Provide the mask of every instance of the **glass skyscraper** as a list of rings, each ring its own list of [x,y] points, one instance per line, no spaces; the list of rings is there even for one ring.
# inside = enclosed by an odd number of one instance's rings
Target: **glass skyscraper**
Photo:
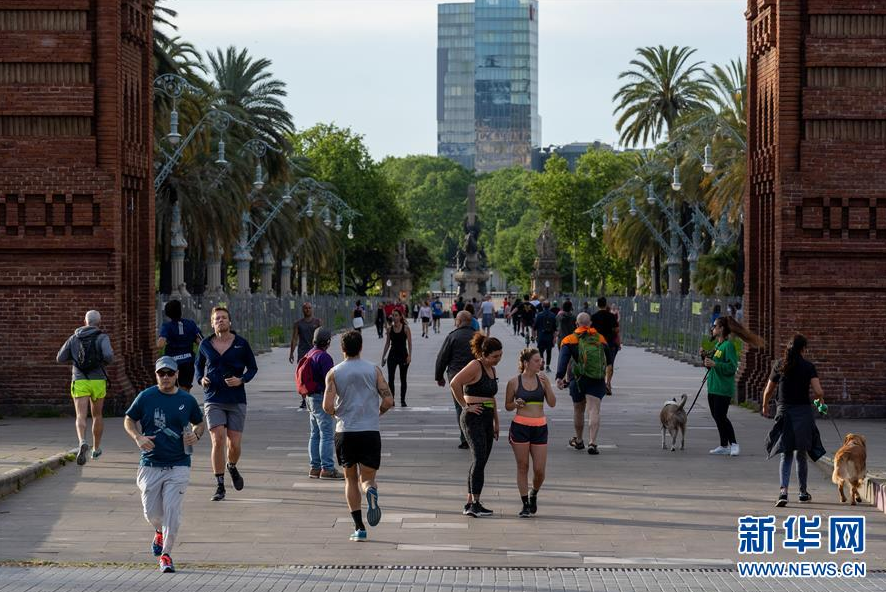
[[[467,167],[486,172],[514,165],[530,168],[532,148],[541,144],[540,118],[538,112],[538,0],[476,0],[472,3],[442,4],[438,6],[438,154],[449,157]]]

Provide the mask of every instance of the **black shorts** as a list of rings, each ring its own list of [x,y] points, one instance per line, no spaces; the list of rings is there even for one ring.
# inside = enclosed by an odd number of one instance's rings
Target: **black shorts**
[[[178,382],[179,386],[189,388],[193,386],[193,382],[195,371],[195,367],[192,357],[190,361],[183,361],[177,362],[178,368]]]
[[[546,445],[548,442],[548,425],[538,426],[530,426],[512,422],[509,431],[509,443],[515,444]]]
[[[614,365],[614,362],[619,349],[615,347],[609,346],[611,347],[606,348],[606,359],[607,365]]]
[[[421,319],[423,323],[430,323],[431,319],[428,317],[422,317]]]
[[[604,379],[595,379],[583,377],[575,378],[569,383],[569,393],[574,403],[584,403],[586,396],[594,396],[602,400],[606,395],[606,384]]]
[[[341,467],[350,467],[359,464],[376,470],[380,467],[381,449],[380,431],[361,431],[359,432],[336,432],[334,438],[335,448],[338,462]]]

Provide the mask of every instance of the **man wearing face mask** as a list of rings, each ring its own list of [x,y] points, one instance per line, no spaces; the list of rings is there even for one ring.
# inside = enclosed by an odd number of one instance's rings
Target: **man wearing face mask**
[[[246,394],[244,385],[256,375],[258,369],[254,355],[248,342],[242,337],[231,331],[231,321],[229,311],[222,307],[214,307],[211,314],[211,322],[214,334],[201,342],[196,361],[196,379],[204,387],[204,409],[210,433],[212,449],[211,460],[213,471],[217,481],[217,489],[211,501],[222,501],[225,497],[224,473],[226,466],[234,486],[237,491],[244,489],[244,480],[236,466],[241,454],[241,444],[246,415]]]

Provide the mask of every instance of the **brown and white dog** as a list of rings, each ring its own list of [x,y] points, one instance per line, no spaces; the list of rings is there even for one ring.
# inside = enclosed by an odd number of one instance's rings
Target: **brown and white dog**
[[[845,481],[849,483],[851,487],[850,493],[851,505],[855,505],[862,500],[858,490],[866,476],[866,440],[864,436],[850,433],[845,436],[843,443],[834,456],[834,468],[832,478],[832,482],[837,485],[841,503],[845,503],[846,499],[843,489]]]
[[[672,438],[671,452],[676,450],[676,440],[679,431],[681,438],[681,450],[685,449],[685,433],[688,419],[687,414],[684,408],[687,400],[687,395],[683,394],[679,402],[675,399],[666,402],[663,407],[660,413],[660,418],[662,429],[662,449],[666,449],[666,432],[670,434]]]

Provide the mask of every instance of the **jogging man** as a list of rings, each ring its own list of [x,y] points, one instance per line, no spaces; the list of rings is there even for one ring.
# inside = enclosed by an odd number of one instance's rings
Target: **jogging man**
[[[603,337],[607,343],[607,367],[606,382],[608,391],[607,394],[612,394],[611,389],[611,384],[613,375],[614,363],[618,351],[617,340],[617,336],[619,329],[618,319],[615,314],[609,311],[607,300],[604,296],[597,299],[598,311],[592,315],[591,319],[592,325]]]
[[[588,454],[594,455],[599,454],[597,446],[597,437],[600,421],[600,404],[608,389],[606,380],[608,364],[607,342],[591,325],[590,315],[581,312],[577,317],[577,327],[575,332],[562,340],[556,377],[558,388],[563,389],[568,383],[574,406],[574,421],[575,435],[569,442],[569,446],[577,450],[583,449],[584,415],[587,407],[589,432]],[[567,378],[571,373],[571,380]]]
[[[57,354],[57,363],[72,362],[72,381],[70,391],[74,401],[76,418],[75,424],[79,445],[76,461],[78,465],[85,465],[89,446],[86,437],[86,421],[90,410],[93,418],[92,430],[93,442],[92,459],[96,459],[103,453],[100,447],[103,430],[103,403],[107,390],[107,375],[103,367],[113,361],[113,352],[108,335],[100,331],[101,315],[97,310],[90,310],[85,314],[84,326],[77,329],[66,341]]]
[[[333,334],[327,329],[321,327],[316,329],[313,340],[314,346],[299,364],[299,369],[304,364],[310,364],[310,375],[314,388],[305,397],[310,415],[309,458],[310,466],[309,477],[323,479],[342,479],[343,475],[335,469],[333,454],[333,443],[334,418],[325,412],[322,407],[326,376],[335,364],[327,351]],[[306,373],[297,369],[296,376],[297,380]]]
[[[362,337],[359,332],[349,331],[341,337],[341,346],[345,359],[326,374],[326,388],[323,401],[323,410],[336,418],[335,448],[339,463],[344,468],[346,501],[355,526],[355,530],[349,539],[353,541],[367,541],[367,531],[362,519],[362,506],[361,495],[365,495],[367,502],[367,521],[370,526],[376,526],[382,518],[375,478],[380,465],[381,453],[381,442],[378,418],[394,405],[393,396],[379,368],[359,358],[362,348]]]
[[[433,329],[434,333],[440,333],[440,323],[443,316],[444,311],[442,302],[440,300],[439,295],[436,295],[434,300],[431,305],[431,309],[433,322]]]
[[[171,320],[162,324],[156,347],[175,360],[178,366],[178,384],[181,389],[189,393],[193,385],[194,369],[194,343],[198,345],[203,338],[202,332],[193,320],[182,318],[182,306],[180,300],[171,300],[164,305],[164,312]]]
[[[254,355],[248,342],[242,337],[231,331],[231,321],[228,309],[216,306],[211,313],[211,322],[215,334],[201,342],[196,362],[196,378],[204,388],[204,409],[211,437],[211,463],[218,487],[211,501],[222,501],[225,497],[224,473],[226,465],[235,489],[239,491],[244,488],[244,481],[236,466],[241,454],[241,444],[247,411],[245,386],[256,374],[258,369]]]
[[[435,371],[435,376],[438,386],[444,387],[447,383],[444,379],[444,371],[449,381],[474,359],[474,355],[471,349],[471,340],[475,332],[471,325],[473,317],[466,311],[461,311],[456,316],[455,322],[456,328],[448,334],[436,358]],[[466,451],[469,447],[464,434],[461,430],[461,415],[463,407],[454,399],[458,426],[460,431],[460,443],[458,448]]]
[[[525,295],[521,307],[520,314],[521,318],[522,330],[525,337],[527,332],[531,332],[533,330],[535,323],[535,319],[537,312],[536,304],[531,301],[529,295]]]
[[[545,300],[542,304],[542,311],[536,316],[533,328],[537,345],[540,353],[545,362],[545,371],[550,372],[551,353],[554,346],[557,323],[556,315],[551,310],[551,303]]]
[[[159,556],[160,571],[170,573],[176,571],[170,555],[181,522],[182,502],[189,483],[192,448],[204,433],[205,426],[199,405],[191,395],[177,387],[178,369],[175,360],[169,356],[163,356],[154,364],[158,385],[150,387],[140,393],[125,414],[124,429],[142,451],[136,481],[140,491],[145,519],[156,529],[151,546],[154,557]]]

